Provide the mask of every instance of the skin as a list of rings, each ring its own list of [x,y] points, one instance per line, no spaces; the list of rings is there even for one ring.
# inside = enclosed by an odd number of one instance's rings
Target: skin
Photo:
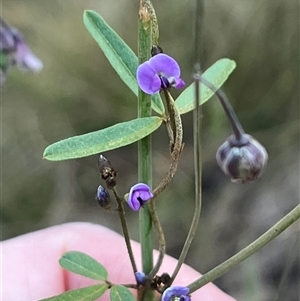
[[[95,258],[107,268],[111,283],[135,283],[133,274],[123,237],[117,233],[102,226],[88,223],[69,223],[34,232],[1,242],[2,258],[2,292],[1,300],[10,301],[35,301],[62,293],[68,290],[79,288],[97,283],[93,280],[65,271],[59,265],[58,260],[64,252],[74,250],[84,252]],[[211,283],[192,294],[192,300],[211,301],[236,301]],[[201,275],[191,267],[184,265],[179,273],[174,285],[187,285]],[[172,272],[175,266],[176,259],[166,256],[159,275],[163,272]],[[136,242],[131,242],[138,266],[140,265],[140,245]],[[109,301],[109,293],[107,292],[99,299],[103,301]]]

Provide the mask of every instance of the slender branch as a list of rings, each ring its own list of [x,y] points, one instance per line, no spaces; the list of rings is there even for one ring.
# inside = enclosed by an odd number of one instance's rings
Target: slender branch
[[[226,95],[221,89],[217,89],[214,85],[207,81],[205,78],[201,77],[200,81],[204,84],[216,94],[228,118],[232,128],[232,130],[235,136],[236,140],[242,143],[242,144],[247,142],[249,141],[244,141],[245,137],[244,134],[245,134],[244,130],[237,117]]]
[[[195,57],[194,76],[193,74],[195,85],[195,109],[193,113],[193,122],[194,144],[194,155],[195,187],[195,207],[192,222],[190,227],[189,232],[182,250],[176,266],[171,278],[169,285],[171,285],[178,273],[181,267],[184,262],[192,242],[198,226],[201,211],[202,199],[202,174],[201,151],[201,133],[202,127],[201,120],[202,108],[200,105],[200,44],[200,33],[202,17],[203,6],[201,0],[196,1],[195,33],[195,45],[194,53]]]
[[[238,253],[219,265],[196,280],[187,286],[190,288],[190,293],[195,291],[202,287],[206,284],[214,280],[252,255],[262,248],[276,237],[285,230],[296,221],[300,218],[300,203],[291,211],[272,227],[257,239]]]
[[[112,190],[118,205],[117,211],[121,222],[123,233],[125,240],[127,249],[130,259],[134,274],[136,271],[137,273],[137,269],[133,253],[131,245],[129,233],[126,221],[124,208],[123,203],[123,198],[121,198],[117,192],[116,188],[114,187]]]
[[[196,62],[195,67],[194,79],[195,85],[195,100],[196,106],[194,112],[193,120],[194,124],[194,153],[195,175],[195,207],[192,222],[190,227],[189,232],[182,250],[176,266],[171,278],[169,285],[174,281],[181,267],[184,262],[194,237],[198,226],[201,211],[202,203],[202,189],[201,185],[202,181],[202,175],[201,152],[201,130],[202,126],[201,121],[201,114],[202,108],[200,105],[200,64]]]

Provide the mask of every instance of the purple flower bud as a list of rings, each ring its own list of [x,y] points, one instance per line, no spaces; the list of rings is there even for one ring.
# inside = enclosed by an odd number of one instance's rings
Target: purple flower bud
[[[189,291],[189,289],[188,287],[178,286],[171,286],[164,291],[162,296],[161,301],[190,301],[191,299],[189,295],[188,296]]]
[[[146,276],[144,272],[136,272],[135,274],[136,280],[139,285],[144,283],[145,279]]]
[[[231,178],[234,183],[239,181],[243,183],[251,182],[258,179],[267,163],[268,159],[268,155],[265,148],[256,140],[251,136],[247,134],[243,134],[242,140],[237,141],[234,135],[230,136],[219,148],[217,152],[216,157],[218,164],[225,174],[228,174]]]
[[[150,190],[150,187],[147,185],[143,183],[139,183],[130,188],[127,200],[128,204],[134,211],[138,211],[147,201],[153,197],[153,195]]]
[[[158,53],[147,61],[140,65],[137,70],[137,81],[140,89],[146,93],[151,95],[159,92],[161,88],[166,89],[172,86],[178,89],[182,88],[185,84],[183,80],[180,77],[180,68],[178,64],[174,59],[167,55],[162,53]]]
[[[109,193],[107,192],[105,188],[100,185],[99,186],[97,190],[96,199],[97,200],[98,200],[99,205],[107,210],[110,210],[111,208],[111,201]]]

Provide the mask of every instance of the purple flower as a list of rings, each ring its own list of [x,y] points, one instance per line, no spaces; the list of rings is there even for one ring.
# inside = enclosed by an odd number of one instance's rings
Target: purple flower
[[[139,86],[142,91],[150,95],[159,92],[161,88],[166,89],[172,86],[178,89],[182,88],[185,84],[183,80],[180,77],[180,68],[178,64],[174,59],[167,55],[162,53],[159,53],[151,58],[147,61],[140,65],[137,70],[137,81]]]
[[[150,190],[150,187],[147,185],[143,183],[139,183],[130,188],[130,192],[129,192],[127,201],[129,206],[135,211],[138,211],[144,204],[146,202],[153,197],[153,195]]]
[[[189,295],[188,296],[189,290],[189,288],[188,287],[180,286],[174,286],[167,288],[163,293],[161,300],[162,301],[176,301],[174,300],[183,301],[190,301],[191,299]]]
[[[25,42],[23,37],[21,33],[16,29],[8,25],[4,20],[0,18],[0,52],[1,56],[0,77],[0,85],[6,80],[6,76],[8,71],[11,66],[16,65],[20,68],[29,71],[38,72],[43,68],[43,64],[39,58],[35,56]]]

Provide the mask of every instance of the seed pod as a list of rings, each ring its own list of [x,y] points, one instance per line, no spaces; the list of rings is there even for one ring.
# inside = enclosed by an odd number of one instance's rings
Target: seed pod
[[[218,164],[225,174],[229,175],[233,182],[240,182],[245,183],[254,181],[258,179],[265,167],[267,163],[268,159],[268,155],[265,148],[256,140],[251,136],[247,134],[244,134],[241,140],[237,141],[234,135],[230,136],[219,148],[217,152],[216,157]]]
[[[106,189],[100,185],[99,186],[97,190],[96,199],[101,207],[102,207],[107,210],[110,210],[111,208],[111,201],[110,196]]]

